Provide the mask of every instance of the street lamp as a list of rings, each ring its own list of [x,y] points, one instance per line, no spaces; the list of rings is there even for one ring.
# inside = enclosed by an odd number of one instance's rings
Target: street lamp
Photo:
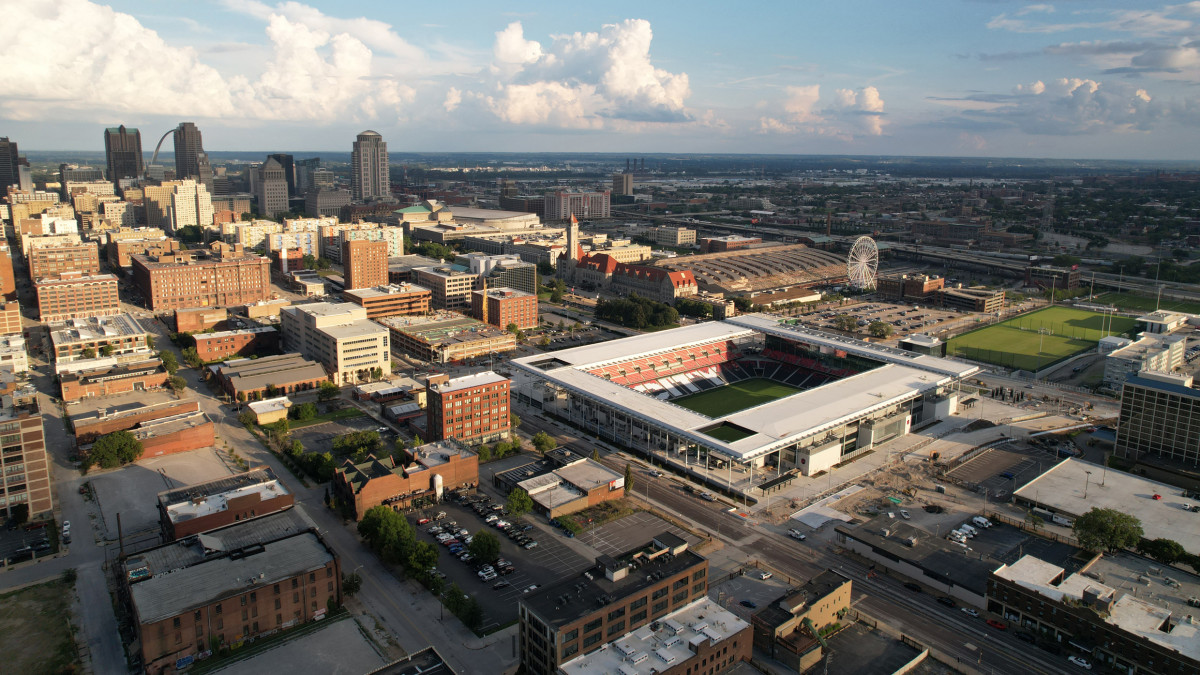
[[[1085,471],[1085,489],[1084,498],[1086,501],[1087,497],[1088,488],[1090,484],[1090,479],[1091,471]]]

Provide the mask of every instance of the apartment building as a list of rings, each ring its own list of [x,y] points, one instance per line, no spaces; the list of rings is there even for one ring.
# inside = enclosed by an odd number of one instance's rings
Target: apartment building
[[[21,313],[15,281],[15,274],[12,261],[12,256],[7,244],[0,237],[0,335],[21,334],[23,330]]]
[[[311,303],[284,308],[281,312],[281,329],[285,350],[298,352],[322,364],[336,385],[349,384],[372,379],[372,372],[388,373],[391,367],[388,329],[368,319],[366,308],[350,303]]]
[[[109,316],[120,313],[117,276],[110,274],[97,274],[85,275],[81,272],[63,272],[53,277],[39,278],[34,285],[37,298],[40,320],[46,322],[63,321],[67,319]]]
[[[697,234],[696,230],[684,227],[664,226],[652,227],[648,232],[649,238],[657,245],[673,246],[676,247],[689,246],[695,244],[697,240]]]
[[[267,234],[264,239],[265,249],[268,254],[283,251],[299,251],[299,256],[310,255],[315,258],[320,256],[320,236],[318,232],[314,231],[303,231],[283,232]]]
[[[584,572],[544,586],[520,598],[518,639],[521,664],[530,675],[555,675],[567,662],[598,651],[610,642],[654,622],[663,622],[667,615],[705,598],[708,588],[708,560],[688,549],[687,541],[665,531],[645,544],[616,556],[602,555]],[[753,638],[739,630],[734,653],[742,652]],[[709,673],[708,665],[693,672]],[[570,602],[562,602],[564,596],[570,596]]]
[[[388,278],[388,267],[389,247],[386,241],[352,240],[343,242],[343,252],[345,285],[343,290],[351,290],[386,285]],[[343,233],[343,235],[349,234],[353,231]]]
[[[196,249],[171,253],[159,252],[131,256],[134,282],[146,300],[148,308],[155,311],[180,308],[221,307],[252,303],[267,299],[271,295],[269,259],[245,251],[240,244],[231,245],[219,242],[206,249]]]
[[[474,445],[507,439],[510,429],[510,403],[509,396],[510,380],[491,371],[451,379],[445,374],[430,376],[426,385],[427,407],[427,430],[432,440],[456,439],[469,445]]]
[[[414,270],[416,283],[432,291],[432,308],[439,310],[449,310],[468,311],[471,303],[471,294],[478,282],[479,275],[454,266],[436,266],[438,267],[419,268]]]
[[[239,222],[223,223],[220,228],[222,238],[230,243],[237,243],[248,249],[263,249],[268,235],[283,233],[285,225],[267,220],[253,220],[246,222]]]
[[[432,294],[430,290],[413,284],[401,283],[380,285],[369,288],[360,288],[344,291],[342,295],[343,299],[365,308],[369,319],[375,319],[392,316],[424,315],[430,311]]]
[[[611,191],[606,190],[594,192],[568,192],[562,191],[546,194],[545,199],[545,220],[550,221],[560,221],[567,220],[574,216],[580,220],[605,219],[610,217]]]
[[[28,517],[33,517],[50,512],[53,507],[50,482],[49,461],[46,451],[43,423],[36,396],[18,397],[11,393],[0,397],[0,460],[3,464],[5,479],[0,486],[0,506],[8,516],[13,516],[13,507],[23,504],[28,505]]]
[[[478,290],[472,293],[472,315],[484,322],[504,329],[514,324],[520,329],[534,328],[539,324],[538,296],[510,288],[494,288],[486,291]]]

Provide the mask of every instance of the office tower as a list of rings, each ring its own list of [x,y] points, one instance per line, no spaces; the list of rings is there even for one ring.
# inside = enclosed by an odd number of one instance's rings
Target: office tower
[[[19,155],[17,142],[11,140],[7,137],[0,137],[0,193],[5,192],[8,186],[19,185],[21,190],[32,191],[32,182],[29,178],[28,163],[27,159]]]
[[[212,189],[212,172],[207,155],[204,151],[201,132],[193,122],[182,122],[174,132],[175,161],[176,167],[176,179],[195,178],[199,182],[203,183],[211,195]]]
[[[1128,377],[1123,383],[1115,446],[1115,456],[1134,462],[1148,460],[1194,469],[1200,465],[1200,390],[1193,388],[1193,378],[1190,374],[1152,371],[1144,371]]]
[[[294,157],[290,154],[278,153],[268,154],[268,159],[273,159],[280,165],[287,185],[287,193],[289,198],[297,194],[295,167]]]
[[[140,177],[143,172],[143,162],[140,132],[137,128],[127,128],[123,125],[113,128],[106,128],[104,134],[107,174],[108,180],[115,182],[121,178],[134,177]]]
[[[386,285],[388,281],[388,264],[389,244],[385,241],[352,240],[343,243],[343,259],[345,263],[345,290],[376,287]]]
[[[285,177],[285,169],[273,154],[262,166],[255,169],[255,193],[259,212],[269,218],[278,213],[288,211],[288,199],[289,189],[288,182]]]
[[[225,307],[254,303],[269,298],[271,293],[269,259],[245,251],[241,245],[218,242],[205,249],[171,252],[156,248],[144,254],[131,254],[134,284],[146,300],[148,309],[155,311],[202,307]]]
[[[349,384],[372,380],[372,370],[377,374],[388,372],[390,368],[389,329],[368,319],[366,309],[351,303],[331,303],[317,302],[283,308],[280,313],[280,329],[286,350],[297,351],[309,358],[321,362],[336,384]]]
[[[633,189],[633,173],[628,172],[612,174],[612,195],[630,196],[634,194]]]
[[[294,191],[293,196],[306,194],[314,185],[312,173],[321,167],[321,161],[319,157],[304,159],[294,161]]]
[[[388,164],[387,145],[378,132],[368,130],[359,134],[353,145],[351,163],[351,188],[352,198],[356,201],[365,201],[376,198],[391,196]]]

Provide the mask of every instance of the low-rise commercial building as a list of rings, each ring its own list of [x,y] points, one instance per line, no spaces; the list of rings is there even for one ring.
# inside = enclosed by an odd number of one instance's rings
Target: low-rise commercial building
[[[129,430],[132,435],[142,443],[144,459],[179,453],[214,446],[215,442],[215,426],[205,413],[197,411],[140,423],[136,428]]]
[[[415,270],[415,283],[432,291],[432,309],[465,311],[469,310],[471,293],[478,283],[479,275],[457,266],[440,266],[427,268],[419,268]]]
[[[0,335],[0,368],[6,367],[11,369],[14,374],[29,372],[29,365],[25,339],[19,334],[13,335]]]
[[[284,512],[234,525],[137,553],[123,561],[125,585],[122,596],[127,599],[144,669],[151,675],[175,672],[215,648],[244,644],[246,640],[325,617],[330,609],[342,604],[340,559],[316,532],[315,527],[292,508]]]
[[[187,308],[175,310],[174,315],[176,326],[176,331],[182,333],[189,333],[201,331],[216,327],[225,323],[228,318],[228,310],[224,308]]]
[[[504,354],[516,350],[516,338],[514,334],[454,312],[439,312],[429,316],[388,317],[380,319],[379,323],[387,327],[391,333],[393,349],[398,353],[435,363],[445,363],[460,362],[481,357]]]
[[[656,245],[680,247],[694,245],[697,240],[697,234],[696,230],[684,227],[668,226],[651,227],[648,231],[648,236]]]
[[[406,510],[414,500],[433,497],[440,498],[444,491],[465,487],[472,487],[478,485],[478,456],[462,443],[450,439],[428,443],[412,450],[410,460],[402,467],[389,455],[379,459],[372,455],[364,462],[356,464],[348,458],[336,471],[333,480],[333,492],[347,504],[352,504],[356,518],[361,518],[366,511],[375,506],[384,505],[397,510]]]
[[[285,348],[297,351],[322,363],[336,384],[349,384],[372,379],[373,370],[377,375],[390,371],[389,330],[377,323],[368,320],[366,309],[352,303],[311,303],[288,307],[281,311],[281,329]]]
[[[1081,273],[1077,267],[1067,268],[1030,266],[1026,270],[1026,286],[1035,286],[1046,289],[1063,290],[1077,289],[1080,285]]]
[[[256,424],[263,426],[285,420],[292,403],[286,395],[253,402],[247,404],[247,408],[254,414]]]
[[[150,332],[130,314],[118,314],[113,316],[71,319],[49,324],[47,328],[51,338],[52,348],[56,362],[68,362],[100,355],[118,355],[144,351],[148,349],[147,337]]]
[[[148,354],[146,358],[140,360],[116,364],[108,364],[60,373],[59,378],[63,402],[72,402],[87,398],[98,398],[132,392],[158,389],[165,386],[170,376],[163,367],[162,361],[156,357]]]
[[[943,288],[937,292],[938,303],[944,308],[972,312],[995,313],[999,312],[1004,308],[1005,300],[1005,293],[1003,289],[995,290],[984,288]]]
[[[819,661],[823,654],[822,635],[827,628],[839,622],[852,602],[852,583],[849,578],[832,570],[826,570],[813,577],[803,585],[788,592],[755,613],[751,619],[755,647],[798,672],[805,672]]]
[[[321,382],[329,381],[329,376],[322,365],[309,360],[299,353],[292,353],[255,359],[237,359],[207,367],[230,397],[252,401],[265,398],[269,388],[281,394],[289,394],[311,390],[319,387]]]
[[[880,297],[890,300],[922,302],[928,300],[945,286],[945,279],[937,276],[899,274],[881,275],[877,278],[876,292]]]
[[[519,487],[527,492],[533,501],[536,512],[549,518],[554,518],[583,510],[604,502],[622,499],[625,495],[624,476],[591,459],[578,456],[565,449],[549,452],[545,459],[523,465],[495,475],[493,479],[496,485],[507,492]],[[553,453],[559,453],[566,458],[555,457]]]
[[[194,335],[196,353],[202,361],[206,362],[222,360],[237,356],[265,355],[274,353],[278,350],[279,333],[273,326],[259,327]]]
[[[371,320],[391,316],[425,315],[431,310],[432,292],[428,289],[411,283],[400,283],[375,286],[368,288],[347,289],[342,294],[343,299],[363,307],[366,311],[367,318]]]
[[[1104,383],[1117,388],[1129,377],[1135,376],[1142,371],[1151,371],[1169,373],[1183,367],[1187,338],[1183,335],[1174,336],[1161,334],[1151,335],[1143,333],[1135,342],[1111,352],[1105,357],[1104,368]]]
[[[708,237],[700,239],[700,254],[725,252],[748,247],[754,244],[762,243],[761,237],[748,237],[740,235],[726,235],[728,236]]]
[[[71,415],[69,420],[79,446],[89,445],[101,436],[117,431],[130,430],[150,424],[156,421],[189,416],[200,411],[198,402],[193,399],[184,399],[145,404],[134,403],[112,408],[103,407]]]
[[[23,398],[20,402],[11,394],[0,395],[0,457],[3,463],[5,479],[0,486],[0,507],[8,517],[15,516],[13,508],[19,505],[27,505],[29,517],[33,518],[51,512],[53,508],[50,478],[49,460],[46,450],[43,420],[36,397]]]
[[[95,274],[86,276],[81,272],[63,272],[54,277],[39,278],[34,285],[37,298],[40,321],[55,322],[70,319],[81,319],[110,316],[120,313],[120,301],[118,295],[118,281],[116,276],[109,274]]]
[[[160,527],[165,541],[174,541],[256,518],[264,517],[291,508],[295,502],[294,496],[277,478],[269,467],[261,466],[243,473],[203,483],[193,484],[160,492],[157,498]]]
[[[673,534],[664,532],[645,544],[616,556],[604,555],[598,557],[593,565],[581,573],[544,586],[521,597],[519,604],[519,651],[522,665],[530,675],[553,675],[566,663],[598,651],[611,641],[636,631],[653,622],[663,622],[667,616],[705,598],[708,588],[708,560],[688,549],[688,542]],[[736,655],[745,654],[752,637],[739,626],[731,651]],[[697,640],[699,647],[706,640],[718,642],[713,634]],[[700,672],[718,671],[714,664],[707,664]],[[683,632],[683,626],[669,626],[677,635]]]
[[[491,371],[451,379],[443,374],[430,376],[427,381],[427,429],[431,440],[457,439],[472,446],[507,439],[511,428],[510,417],[510,380]]]
[[[472,295],[472,315],[484,322],[504,329],[515,324],[520,329],[534,328],[539,325],[538,296],[511,288],[502,288],[474,291]]]

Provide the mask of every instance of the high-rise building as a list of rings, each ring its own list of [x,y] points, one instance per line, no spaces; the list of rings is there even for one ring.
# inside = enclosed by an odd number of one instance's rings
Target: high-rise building
[[[472,295],[472,312],[476,319],[504,329],[514,324],[520,329],[535,328],[538,324],[538,296],[510,288],[490,288],[485,290],[475,290]]]
[[[39,278],[35,283],[40,321],[54,322],[72,319],[111,316],[120,313],[117,276],[110,274],[85,275],[79,271],[62,273],[52,278]]]
[[[376,198],[391,197],[388,163],[387,145],[378,132],[368,130],[359,134],[352,147],[351,168],[351,191],[353,199],[357,201],[365,201]]]
[[[115,182],[121,178],[134,177],[140,177],[143,172],[143,160],[140,131],[136,128],[128,128],[123,125],[113,128],[106,128],[104,134],[107,174],[108,180]]]
[[[1193,388],[1193,378],[1190,374],[1143,371],[1134,376],[1128,377],[1123,384],[1115,445],[1115,456],[1134,462],[1146,459],[1182,466],[1193,469],[1200,465],[1200,390]]]
[[[255,193],[260,213],[267,217],[272,217],[278,213],[288,211],[288,203],[289,187],[284,166],[273,155],[261,166],[256,169]]]
[[[191,179],[176,182],[171,192],[170,201],[171,209],[167,224],[169,231],[173,234],[183,227],[195,225],[203,230],[213,224],[213,212],[210,193],[202,183]]]
[[[289,198],[297,194],[295,166],[293,155],[284,153],[276,153],[267,155],[269,160],[273,159],[279,164],[283,172],[287,187],[287,192]]]
[[[0,192],[4,191],[10,186],[16,185],[22,190],[33,191],[32,181],[30,177],[28,159],[19,155],[17,142],[11,140],[7,137],[0,137]]]
[[[431,440],[456,439],[468,445],[486,443],[507,438],[510,430],[510,379],[491,371],[451,379],[444,374],[430,376],[426,385],[427,407],[427,431]]]
[[[602,219],[610,217],[611,197],[610,190],[595,192],[569,192],[563,191],[547,194],[545,198],[545,211],[544,218],[548,221],[558,221],[567,220],[573,216],[579,219]]]
[[[633,173],[625,172],[613,174],[612,179],[612,195],[628,196],[633,195]]]
[[[294,191],[293,196],[306,194],[310,188],[314,187],[313,178],[313,172],[321,167],[321,161],[319,157],[304,159],[294,161]]]
[[[204,152],[201,132],[193,122],[182,122],[174,132],[174,139],[176,174],[176,179],[193,178],[204,184],[211,194],[212,173],[206,153]]]
[[[305,192],[305,215],[310,217],[335,216],[340,214],[342,207],[349,205],[351,201],[351,195],[349,191],[326,188],[314,185]],[[322,169],[318,171],[326,171]]]
[[[95,241],[76,244],[62,244],[50,246],[32,246],[27,255],[28,271],[32,280],[53,277],[65,272],[79,272],[86,275],[98,274],[100,270],[99,250]]]
[[[5,395],[0,402],[0,428],[3,432],[4,444],[3,452],[5,471],[5,481],[0,487],[0,507],[10,516],[14,515],[13,508],[22,504],[28,505],[27,516],[31,518],[51,511],[53,506],[42,416],[36,397],[31,397],[18,403],[15,397]]]
[[[386,241],[355,240],[344,242],[343,247],[345,290],[349,290],[386,285],[388,281],[388,260],[389,246]]]

